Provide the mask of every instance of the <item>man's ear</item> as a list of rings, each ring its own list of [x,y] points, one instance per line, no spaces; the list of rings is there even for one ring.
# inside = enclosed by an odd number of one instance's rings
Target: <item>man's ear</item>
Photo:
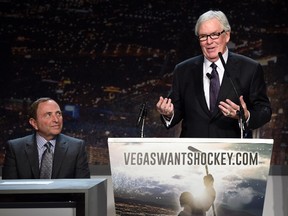
[[[228,43],[230,40],[230,31],[226,31],[228,32],[225,32],[226,36],[226,42]]]
[[[36,121],[34,118],[30,118],[29,121],[30,125],[36,130],[38,130],[37,122]]]

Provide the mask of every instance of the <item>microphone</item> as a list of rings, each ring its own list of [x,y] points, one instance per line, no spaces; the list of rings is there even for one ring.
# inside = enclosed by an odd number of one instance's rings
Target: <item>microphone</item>
[[[230,82],[237,97],[239,101],[239,104],[240,110],[237,110],[237,114],[239,117],[241,121],[244,126],[244,129],[248,128],[247,127],[245,119],[244,111],[239,98],[240,98],[239,92],[238,92],[234,82],[233,81],[231,77],[229,72],[226,67],[226,64],[223,57],[221,52],[218,52],[218,55],[224,68],[224,70]],[[238,89],[240,89],[239,87],[238,85]],[[241,130],[242,132],[242,128],[241,126]],[[242,136],[241,137],[242,139]]]
[[[147,107],[146,109],[147,103],[145,102],[141,105],[139,113],[137,120],[136,126],[138,127],[140,124],[143,118],[146,117],[147,113]]]
[[[206,75],[209,79],[210,81],[212,79],[212,75],[210,73],[206,73]]]

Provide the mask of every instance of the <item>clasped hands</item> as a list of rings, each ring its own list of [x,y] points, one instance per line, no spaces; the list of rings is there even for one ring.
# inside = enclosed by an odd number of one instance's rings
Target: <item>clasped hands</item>
[[[223,114],[224,116],[229,117],[235,119],[239,119],[239,117],[238,113],[240,110],[240,106],[236,104],[229,99],[224,100],[226,101],[220,101],[218,107]],[[174,106],[170,98],[163,98],[161,95],[156,105],[156,108],[157,110],[160,114],[170,118],[173,116],[174,112]],[[242,95],[241,95],[239,99],[244,112],[245,120],[246,120],[249,118],[250,114],[248,110],[245,102]]]

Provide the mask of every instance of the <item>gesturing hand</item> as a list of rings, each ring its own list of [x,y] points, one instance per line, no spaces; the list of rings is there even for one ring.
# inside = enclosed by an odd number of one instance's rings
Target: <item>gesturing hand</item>
[[[240,112],[240,106],[236,104],[229,99],[226,99],[224,103],[224,101],[220,101],[220,104],[218,106],[221,111],[222,112],[224,116],[236,119],[239,119],[238,112],[239,110]],[[250,114],[250,113],[247,109],[246,103],[245,102],[242,95],[239,99],[244,112],[245,118],[246,121],[249,118]]]
[[[158,112],[162,115],[169,117],[172,117],[174,112],[174,107],[172,101],[171,103],[171,99],[167,98],[162,98],[164,97],[160,96],[159,100],[156,105],[156,108]]]

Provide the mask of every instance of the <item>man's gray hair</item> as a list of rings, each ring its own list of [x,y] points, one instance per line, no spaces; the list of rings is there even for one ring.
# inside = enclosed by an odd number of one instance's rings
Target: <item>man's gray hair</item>
[[[216,18],[221,24],[223,28],[223,30],[231,32],[231,27],[225,14],[221,11],[219,11],[209,10],[201,15],[198,19],[195,26],[195,35],[198,36],[198,31],[201,24],[206,21]]]

